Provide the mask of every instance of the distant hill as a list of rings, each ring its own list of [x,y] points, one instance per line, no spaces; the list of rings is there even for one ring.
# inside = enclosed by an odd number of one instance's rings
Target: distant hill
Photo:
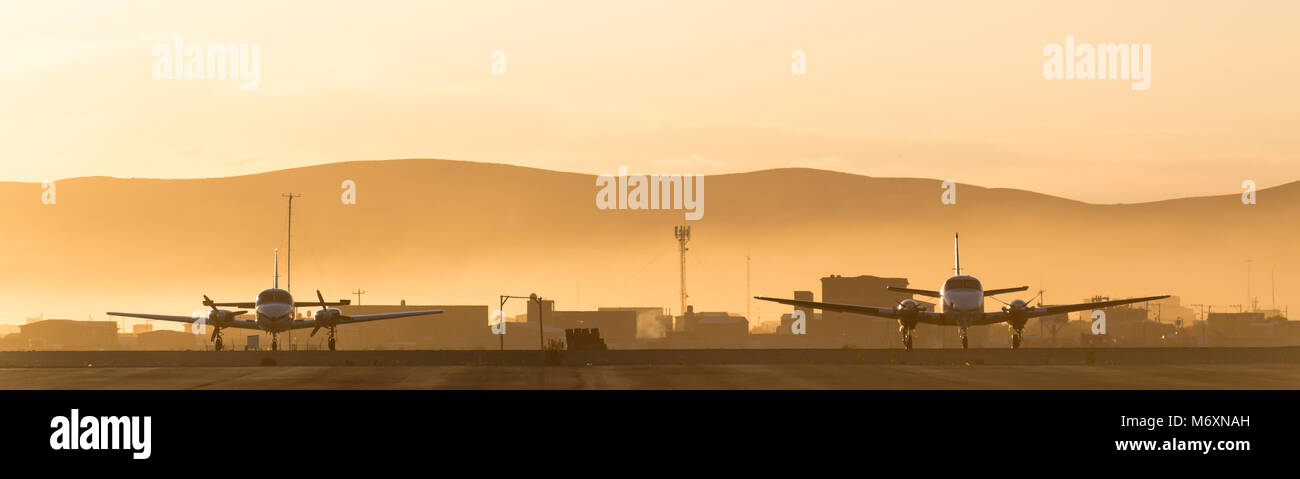
[[[294,202],[293,292],[305,298],[317,287],[334,299],[364,288],[363,303],[496,304],[497,295],[537,293],[557,300],[557,307],[659,306],[677,309],[678,261],[672,226],[684,223],[682,211],[602,211],[595,208],[595,176],[503,165],[441,160],[391,160],[331,164],[229,178],[170,180],[93,177],[58,181],[56,206],[42,205],[40,184],[0,182],[0,201],[4,201],[0,321],[14,322],[38,313],[79,319],[111,309],[185,313],[199,307],[200,295],[243,300],[272,283],[272,249],[281,248],[281,275],[287,274],[285,192],[304,194]],[[1254,259],[1253,290],[1263,306],[1270,305],[1269,270],[1276,267],[1278,303],[1295,303],[1300,259],[1295,242],[1300,201],[1300,182],[1259,191],[1259,205],[1243,206],[1237,194],[1124,205],[1094,205],[1021,190],[959,185],[957,205],[941,205],[939,180],[869,177],[811,169],[783,169],[706,177],[704,219],[693,222],[687,273],[688,290],[697,309],[745,312],[745,255],[751,256],[753,293],[784,296],[797,289],[811,289],[820,298],[819,278],[831,274],[905,276],[917,287],[934,288],[952,271],[952,233],[962,232],[963,267],[992,287],[1027,285],[1046,288],[1048,302],[1078,301],[1091,294],[1126,296],[1165,293],[1183,295],[1185,303],[1240,304],[1246,301],[1246,259]],[[341,182],[351,179],[357,183],[358,205],[341,204]],[[764,320],[774,320],[785,307],[754,303]]]

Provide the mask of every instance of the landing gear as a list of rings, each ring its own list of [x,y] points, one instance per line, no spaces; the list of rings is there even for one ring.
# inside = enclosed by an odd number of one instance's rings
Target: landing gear
[[[1022,341],[1023,334],[1022,330],[1014,330],[1012,337],[1012,348],[1017,350],[1020,346]]]
[[[336,336],[334,327],[330,327],[328,333],[328,347],[330,351],[336,351]]]
[[[961,341],[962,349],[968,349],[968,332],[966,328],[960,328],[960,337]]]
[[[909,351],[913,349],[913,343],[914,329],[903,326],[900,329],[902,333],[902,342],[905,350]]]
[[[271,349],[273,351],[277,351],[278,349],[278,335],[274,334],[272,334],[272,338]]]
[[[212,338],[212,340],[214,343],[214,351],[221,351],[223,348],[223,340],[220,327],[214,327]]]

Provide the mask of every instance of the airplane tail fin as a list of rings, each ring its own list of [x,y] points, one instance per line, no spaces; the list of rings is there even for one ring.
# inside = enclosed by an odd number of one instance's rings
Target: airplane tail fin
[[[960,260],[959,245],[959,234],[954,234],[954,249],[955,271],[955,276],[960,276],[961,274]]]
[[[275,251],[275,266],[274,271],[273,288],[278,289],[278,247]]]

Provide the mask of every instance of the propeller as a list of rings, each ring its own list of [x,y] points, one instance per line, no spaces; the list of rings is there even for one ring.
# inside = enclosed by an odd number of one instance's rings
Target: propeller
[[[313,337],[322,327],[333,327],[338,320],[347,318],[338,309],[328,308],[326,303],[320,290],[316,290],[316,294],[318,299],[318,303],[321,309],[315,315],[316,325],[310,333],[309,337]]]
[[[204,300],[203,304],[209,306],[212,310],[209,314],[209,320],[224,319],[231,319],[247,313],[249,312],[245,310],[232,311],[219,309],[211,299],[206,295],[204,295]]]
[[[899,312],[899,320],[901,325],[907,328],[914,328],[919,319],[920,313],[927,310],[927,306],[924,304],[912,299],[905,299],[897,302],[896,310]]]
[[[213,330],[210,341],[215,341],[220,329],[220,323],[226,320],[230,320],[246,313],[249,311],[243,310],[231,311],[219,309],[211,299],[205,294],[203,304],[209,306],[212,310],[208,315],[208,320],[213,326]]]
[[[1014,328],[1018,330],[1022,328],[1028,319],[1027,315],[1031,306],[1024,300],[1016,299],[1002,307],[1002,310],[1008,314],[1008,322]]]

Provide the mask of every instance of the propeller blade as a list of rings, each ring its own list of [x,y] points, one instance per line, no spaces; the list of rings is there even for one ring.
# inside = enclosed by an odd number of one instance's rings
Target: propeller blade
[[[214,311],[218,310],[214,303],[207,295],[203,295],[204,299],[204,300],[203,304],[206,305],[210,306]]]
[[[325,299],[324,301],[323,296],[320,290],[316,290],[316,295],[317,293],[319,303],[322,311],[326,310]]]
[[[232,313],[232,317],[236,317],[247,313],[249,312],[245,310],[238,310],[240,311],[235,311]]]
[[[321,327],[320,326],[316,326],[311,332],[309,336],[310,337],[314,337],[314,335],[318,332]]]
[[[213,330],[212,334],[210,338],[210,341],[215,341],[218,331],[218,329],[214,327]]]

